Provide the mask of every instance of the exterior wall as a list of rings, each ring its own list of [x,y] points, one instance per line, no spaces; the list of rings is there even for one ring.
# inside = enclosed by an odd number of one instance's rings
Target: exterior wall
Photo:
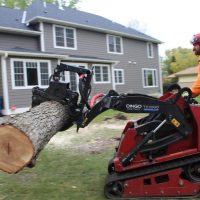
[[[178,84],[182,87],[189,87],[190,88],[195,81],[197,77],[197,75],[190,75],[186,76],[180,76],[178,79]]]
[[[157,69],[158,81],[160,72],[159,73],[158,49],[157,44],[154,44],[154,58],[148,58],[147,53],[147,43],[143,41],[134,40],[129,38],[123,38],[123,54],[115,54],[107,53],[107,45],[106,34],[97,32],[80,29],[76,29],[77,39],[77,50],[70,50],[58,48],[54,48],[53,28],[53,24],[44,23],[45,49],[46,52],[50,52],[58,54],[74,55],[83,56],[91,56],[111,60],[118,61],[118,64],[114,65],[114,68],[119,69],[124,69],[124,75],[125,85],[115,85],[116,90],[120,93],[141,93],[145,94],[160,93],[160,83],[158,83],[158,87],[150,88],[144,88],[142,78],[142,68],[148,68]],[[31,89],[12,89],[11,66],[10,58],[16,58],[27,59],[46,60],[42,58],[20,57],[9,57],[6,62],[7,66],[8,83],[9,107],[14,106],[17,108],[27,108],[31,106],[31,99],[32,93]],[[40,36],[30,36],[10,34],[0,33],[0,49],[7,50],[16,47],[40,51]],[[110,65],[111,77],[111,83],[101,84],[94,84],[93,80],[92,78],[92,83],[93,87],[91,96],[99,92],[107,93],[111,89],[113,89],[112,70],[113,69]],[[54,67],[56,67],[58,60],[56,59],[45,59],[51,61],[52,72]],[[2,84],[1,66],[0,68],[0,96],[4,95],[3,94],[2,89]],[[89,67],[96,63],[89,62],[91,63],[87,63]],[[70,61],[63,61],[66,62]]]
[[[49,60],[51,61],[51,73],[52,73],[54,68],[56,67],[57,63],[57,59],[50,59],[32,58],[13,57],[9,57],[7,60],[7,67],[8,85],[9,103],[9,108],[11,108],[11,106],[16,106],[17,109],[23,108],[27,108],[31,106],[32,98],[32,90],[30,89],[14,89],[12,88],[11,67],[11,58],[24,59],[41,60]]]
[[[0,49],[7,50],[9,50],[11,48],[18,47],[32,50],[36,50],[38,51],[40,47],[39,46],[39,37],[37,37],[21,35],[14,34],[0,33]]]
[[[123,38],[123,54],[115,54],[107,53],[106,33],[101,33],[80,29],[76,29],[77,41],[77,50],[70,50],[59,48],[54,48],[53,27],[53,25],[48,23],[44,23],[45,47],[45,51],[50,52],[61,54],[85,56],[91,56],[119,61],[115,68],[124,69],[124,73],[125,85],[116,85],[116,90],[120,93],[124,92],[137,93],[144,93],[149,94],[156,93],[160,93],[159,80],[159,74],[160,74],[159,70],[158,49],[157,44],[154,44],[154,58],[147,58],[147,43],[143,41],[140,41],[127,38]],[[158,79],[158,87],[152,88],[143,88],[142,75],[142,68],[152,68],[157,69]],[[109,90],[110,85],[105,85],[103,84],[99,85],[95,84],[93,88],[97,91],[101,88],[104,90]],[[134,61],[137,64],[133,64]]]

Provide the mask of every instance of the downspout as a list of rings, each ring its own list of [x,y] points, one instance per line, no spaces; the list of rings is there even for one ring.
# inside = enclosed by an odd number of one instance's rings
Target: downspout
[[[116,90],[115,80],[114,73],[114,64],[111,64],[111,68],[112,80],[112,89],[115,90]]]
[[[160,95],[163,95],[163,86],[162,73],[162,66],[161,61],[162,63],[160,56],[158,60],[159,60],[159,64],[158,62],[159,66],[159,74],[160,80],[159,78],[160,86]]]
[[[9,102],[8,87],[7,73],[6,62],[7,57],[8,59],[8,54],[6,51],[3,56],[1,56],[2,73],[2,83],[3,89],[2,87],[3,91],[3,107],[4,105],[3,113],[4,115],[8,115],[10,114],[9,111]]]
[[[44,26],[43,22],[40,22],[39,26],[40,32],[41,30],[40,41],[40,47],[42,52],[46,51],[45,50],[45,46],[44,35]]]

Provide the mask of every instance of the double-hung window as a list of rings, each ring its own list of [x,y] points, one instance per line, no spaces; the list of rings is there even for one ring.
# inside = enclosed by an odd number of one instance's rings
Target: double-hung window
[[[94,83],[109,83],[111,82],[110,77],[110,66],[108,65],[103,65],[97,64],[95,65],[94,66]]]
[[[122,69],[115,69],[114,72],[115,84],[124,84],[124,70]]]
[[[158,86],[158,82],[157,71],[156,69],[143,68],[142,70],[143,80],[143,87],[156,87]]]
[[[11,62],[12,81],[12,85],[14,89],[22,89],[31,88],[34,86],[36,86],[45,87],[49,85],[49,77],[51,73],[50,70],[50,62],[48,61],[29,60],[13,59],[12,59]]]
[[[153,58],[154,57],[153,52],[153,43],[149,42],[147,44],[147,54],[148,58]]]
[[[111,35],[107,35],[107,43],[108,53],[112,53],[121,54],[123,53],[122,40],[122,38],[118,36]]]
[[[75,49],[76,49],[76,30],[74,28],[59,26],[54,26],[54,46],[57,48]]]

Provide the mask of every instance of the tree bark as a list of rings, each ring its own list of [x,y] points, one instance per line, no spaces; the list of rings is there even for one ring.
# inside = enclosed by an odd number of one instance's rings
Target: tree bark
[[[45,146],[54,135],[66,125],[71,125],[71,121],[68,115],[68,107],[54,101],[47,101],[35,107],[30,109],[30,111],[16,115],[12,117],[7,118],[0,126],[0,169],[8,173],[15,173],[20,171],[26,166],[34,164],[37,157],[39,153]]]

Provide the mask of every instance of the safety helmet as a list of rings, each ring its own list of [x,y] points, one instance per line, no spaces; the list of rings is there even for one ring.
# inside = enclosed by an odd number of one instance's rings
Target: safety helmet
[[[200,44],[200,33],[193,35],[193,38],[191,39],[191,43],[194,45]]]

